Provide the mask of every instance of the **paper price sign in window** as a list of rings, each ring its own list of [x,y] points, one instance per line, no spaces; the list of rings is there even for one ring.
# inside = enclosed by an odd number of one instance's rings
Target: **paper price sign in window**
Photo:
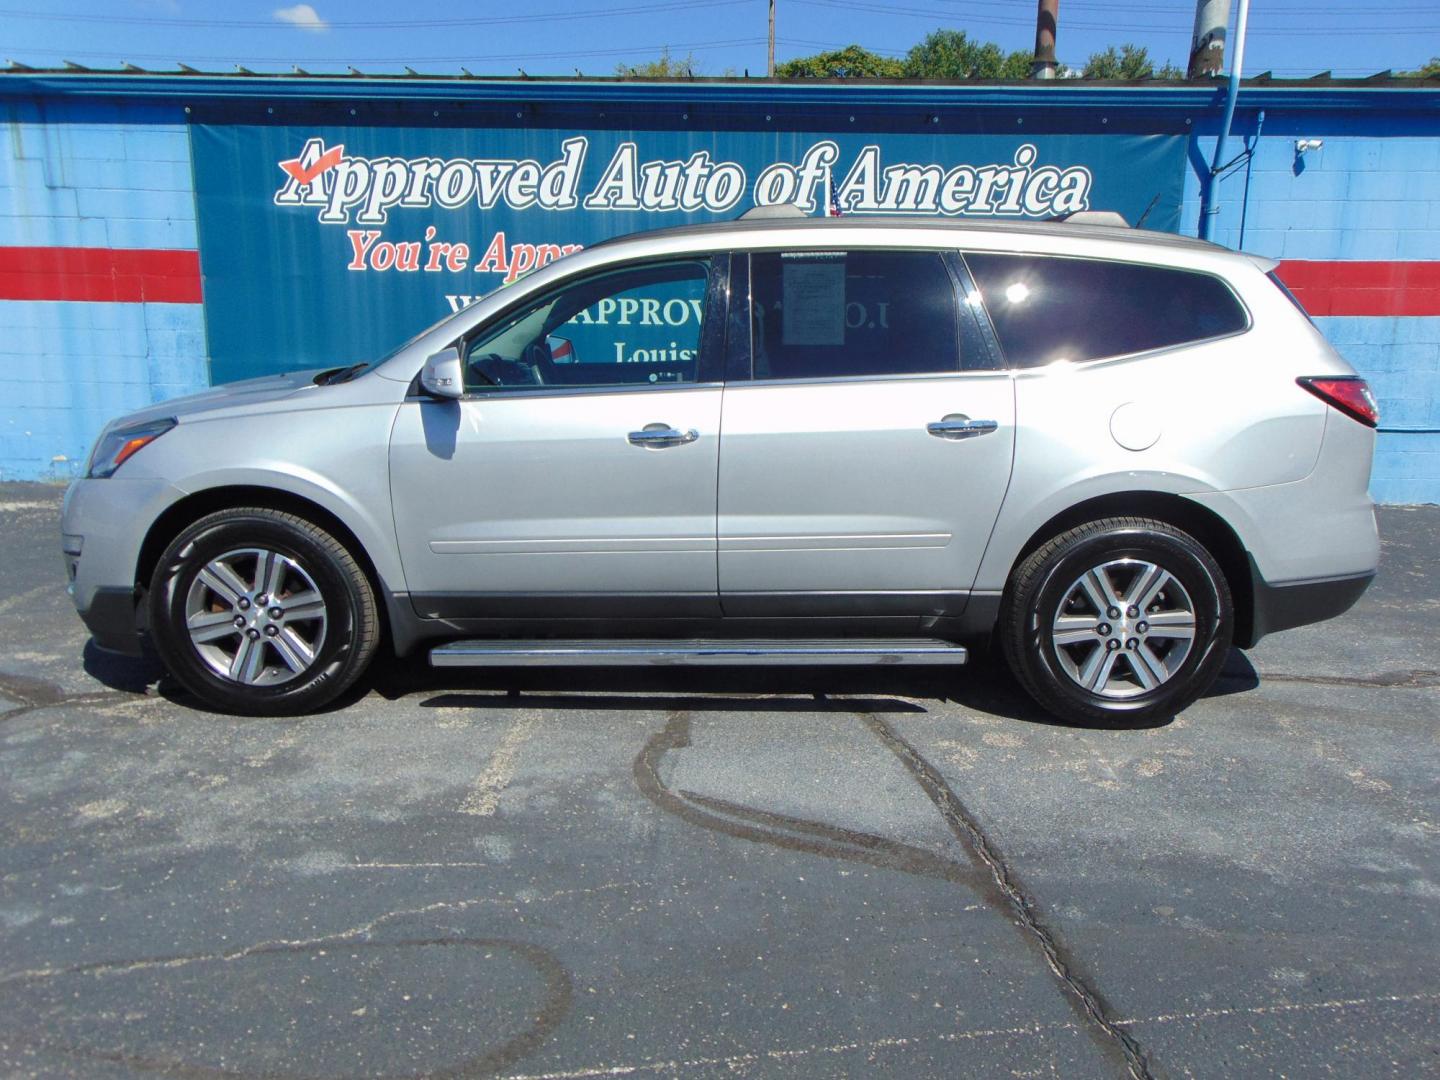
[[[785,261],[782,270],[782,339],[785,346],[838,346],[844,344],[845,322],[845,263],[843,259],[829,259],[822,261]]]

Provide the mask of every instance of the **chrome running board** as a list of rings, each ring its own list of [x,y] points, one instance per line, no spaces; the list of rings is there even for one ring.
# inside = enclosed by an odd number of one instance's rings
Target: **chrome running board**
[[[437,646],[430,651],[430,662],[434,667],[523,666],[747,665],[825,665],[914,664],[928,665],[963,664],[967,659],[967,649],[944,640],[920,638],[854,639],[678,640],[464,640]]]

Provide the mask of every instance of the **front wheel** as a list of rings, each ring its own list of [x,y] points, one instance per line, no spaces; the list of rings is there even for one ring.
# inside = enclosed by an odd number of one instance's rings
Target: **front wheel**
[[[353,684],[371,660],[379,640],[377,604],[369,580],[352,555],[335,538],[302,517],[266,508],[242,508],[212,513],[186,528],[166,549],[155,570],[150,592],[150,628],[157,652],[175,678],[199,698],[222,711],[248,715],[296,715],[320,708]]]
[[[1026,558],[1013,574],[1002,609],[1000,633],[1007,662],[1029,694],[1045,709],[1062,719],[1078,723],[1139,726],[1175,715],[1208,689],[1223,665],[1233,634],[1233,603],[1226,579],[1210,553],[1190,535],[1166,523],[1142,518],[1111,518],[1080,525],[1053,538]]]

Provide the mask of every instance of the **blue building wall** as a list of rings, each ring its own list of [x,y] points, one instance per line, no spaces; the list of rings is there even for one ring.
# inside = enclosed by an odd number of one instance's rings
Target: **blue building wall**
[[[1365,90],[1331,91],[1326,104],[1269,108],[1260,122],[1264,94],[1246,89],[1226,157],[1254,151],[1220,182],[1212,239],[1284,260],[1440,260],[1440,123],[1435,112],[1369,105]],[[197,237],[187,118],[179,90],[127,101],[63,92],[71,84],[61,77],[43,94],[4,93],[15,83],[0,76],[0,109],[9,139],[0,159],[0,249],[49,248],[194,251]],[[99,426],[116,414],[208,385],[203,309],[199,303],[0,300],[0,479],[44,479],[77,476]],[[1372,491],[1383,502],[1440,502],[1440,318],[1439,313],[1422,315],[1324,316],[1316,324],[1375,388],[1384,414]],[[1181,120],[1196,133],[1184,194],[1182,231],[1195,234],[1199,222],[1200,166],[1212,153],[1216,113],[1214,96],[1158,88],[1142,92],[1146,100],[1177,102],[1156,130],[1174,130]],[[1069,130],[1151,130],[1133,90],[1122,106],[1096,96],[1092,105],[1052,112],[1046,89],[1008,88],[1008,100],[1042,121],[1058,115]],[[426,82],[385,90],[396,99],[457,92],[453,86]],[[636,108],[653,87],[608,88],[617,109]],[[877,110],[920,90],[882,87],[863,91]],[[686,97],[735,98],[750,87],[685,88]],[[1325,146],[1296,157],[1296,138],[1321,138]],[[486,92],[512,109],[518,89]],[[819,87],[806,91],[816,98],[858,95]],[[956,102],[989,91],[952,88]],[[339,93],[362,97],[369,91],[349,86]],[[297,84],[285,92],[294,99],[307,89]]]
[[[1250,150],[1254,155],[1220,180],[1211,240],[1281,260],[1440,260],[1440,134],[1432,121],[1390,116],[1268,113],[1262,121],[1257,110],[1238,116],[1224,155],[1227,161]],[[1314,320],[1337,350],[1368,380],[1379,402],[1382,419],[1371,490],[1379,501],[1395,503],[1440,503],[1440,316],[1361,316],[1320,316]],[[1199,231],[1200,176],[1193,168],[1187,175],[1182,231],[1194,235]],[[1196,148],[1206,161],[1213,159],[1214,136],[1197,137]],[[1297,154],[1297,139],[1322,139],[1323,147]]]
[[[92,442],[103,424],[115,415],[208,386],[203,310],[200,304],[0,300],[0,479],[52,479],[79,475]],[[0,156],[0,246],[142,249],[195,249],[196,233],[188,135],[180,106],[116,105],[84,101],[3,101],[8,151]]]

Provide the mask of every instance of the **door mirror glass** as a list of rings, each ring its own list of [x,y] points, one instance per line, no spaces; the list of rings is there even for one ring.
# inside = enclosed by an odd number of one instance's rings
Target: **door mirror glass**
[[[464,393],[464,379],[459,350],[454,347],[449,347],[428,357],[420,376],[420,383],[425,392],[437,398],[450,399],[460,399]]]
[[[551,335],[546,338],[546,344],[549,349],[551,362],[557,364],[576,363],[580,362],[572,342],[567,338]]]

